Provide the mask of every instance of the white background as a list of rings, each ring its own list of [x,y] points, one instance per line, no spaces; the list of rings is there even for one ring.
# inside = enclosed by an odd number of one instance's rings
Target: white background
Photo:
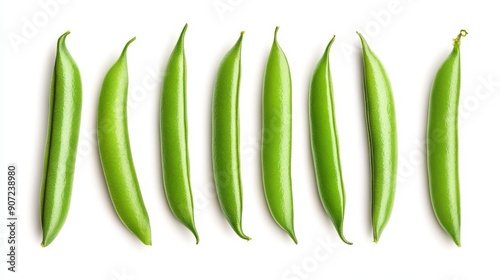
[[[500,118],[499,19],[496,1],[426,1],[394,0],[360,1],[258,1],[234,0],[181,1],[18,1],[1,1],[1,73],[2,149],[0,171],[3,183],[8,163],[17,163],[19,175],[18,273],[6,273],[7,279],[200,279],[421,279],[438,280],[499,279],[498,261],[500,253],[500,193],[498,176],[500,168]],[[67,30],[72,30],[66,42],[81,71],[84,90],[79,152],[71,208],[65,225],[56,240],[47,248],[40,247],[39,196],[48,107],[48,95],[57,38]],[[429,202],[425,169],[424,147],[428,94],[434,74],[452,48],[452,39],[464,27],[470,34],[462,40],[462,87],[460,121],[460,170],[462,198],[462,248],[457,248],[436,222]],[[119,55],[125,43],[133,36],[137,36],[128,53],[130,83],[129,104],[129,129],[134,161],[152,226],[153,247],[145,247],[121,224],[112,206],[101,170],[95,136],[96,108],[103,77]],[[267,209],[262,189],[259,154],[262,75],[276,25],[280,25],[279,41],[289,60],[293,82],[293,184],[297,245],[275,224]],[[361,31],[383,62],[391,78],[396,102],[399,145],[399,179],[393,215],[378,244],[372,242],[370,219],[369,163],[364,116],[359,41],[354,31]],[[196,223],[202,241],[197,246],[193,237],[171,214],[164,195],[161,177],[158,123],[160,86],[164,67],[185,22],[189,24],[185,42],[188,67],[188,106],[192,188],[195,196]],[[242,167],[244,198],[243,229],[253,240],[247,242],[239,238],[225,221],[214,193],[211,171],[210,132],[212,86],[218,65],[225,52],[236,42],[241,30],[245,30],[242,61],[243,69],[240,94]],[[338,35],[331,54],[337,121],[346,195],[345,235],[354,245],[343,245],[321,206],[316,190],[310,150],[307,106],[309,81],[313,69],[333,34]],[[5,272],[5,218],[1,218],[1,272]],[[1,217],[5,217],[6,190],[0,192]],[[23,35],[28,21],[37,29]],[[19,46],[11,42],[14,36],[25,38]],[[57,3],[48,10],[42,3]]]

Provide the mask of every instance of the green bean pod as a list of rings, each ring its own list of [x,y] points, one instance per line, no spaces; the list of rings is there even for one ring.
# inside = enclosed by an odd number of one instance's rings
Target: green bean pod
[[[240,38],[232,48],[227,53],[220,64],[215,84],[212,108],[212,146],[213,170],[216,190],[218,197],[220,206],[227,220],[237,235],[246,240],[251,239],[243,233],[242,226],[242,193],[240,167],[240,154],[239,111],[239,94],[241,67],[241,52],[243,36],[244,32],[241,32]]]
[[[128,73],[126,53],[130,43],[134,42],[135,36],[125,46],[119,58],[106,75],[103,82],[98,104],[97,131],[98,145],[102,167],[110,196],[116,212],[124,225],[146,245],[151,245],[151,234],[149,218],[142,196],[132,157],[128,131],[127,108],[128,84]]]
[[[335,38],[334,36],[329,43],[323,55],[315,68],[310,86],[309,105],[309,114],[310,128],[311,146],[316,177],[318,193],[324,209],[333,223],[342,241],[350,245],[353,244],[345,239],[343,232],[343,226],[345,206],[345,195],[343,183],[339,149],[339,145],[335,120],[335,115],[332,83],[329,62],[329,52]]]
[[[429,104],[427,136],[427,153],[429,188],[431,201],[435,215],[440,225],[451,237],[457,246],[461,247],[460,234],[461,219],[460,202],[460,195],[458,161],[458,118],[461,74],[460,61],[460,39],[468,34],[464,29],[454,40],[453,49],[439,69],[434,79],[430,95]]]
[[[277,40],[277,33],[280,27],[276,27],[274,36],[274,40],[265,69],[263,88],[262,137],[262,170],[264,191],[267,203],[272,216],[278,225],[297,243],[297,241],[294,230],[294,223],[291,168],[292,128],[292,88],[290,71],[287,59]]]
[[[79,69],[66,47],[65,40],[70,31],[59,37],[57,44],[57,50],[50,91],[47,133],[44,160],[44,166],[40,197],[40,210],[43,239],[41,245],[44,247],[49,245],[56,237],[65,223],[70,205],[76,158],[81,117],[82,97],[82,84]]]
[[[381,234],[388,222],[393,208],[395,194],[397,175],[397,139],[396,114],[391,85],[386,71],[378,57],[372,51],[361,34],[358,33],[362,44],[363,54],[364,89],[365,111],[370,152],[372,197],[372,222],[374,242],[378,242]]]
[[[184,51],[184,38],[187,28],[186,24],[172,52],[167,65],[164,79],[163,90],[161,96],[160,121],[161,153],[162,162],[164,187],[167,199],[174,216],[194,234],[197,244],[199,241],[198,233],[195,226],[193,201],[190,183],[190,178],[188,144],[187,110],[186,105],[186,61]]]

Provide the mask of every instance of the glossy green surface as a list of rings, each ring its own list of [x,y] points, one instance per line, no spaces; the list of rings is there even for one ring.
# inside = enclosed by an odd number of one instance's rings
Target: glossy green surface
[[[160,120],[161,154],[162,162],[164,187],[167,199],[174,216],[193,233],[198,244],[199,239],[194,220],[194,214],[193,201],[190,184],[188,142],[187,114],[186,105],[186,61],[184,51],[184,38],[187,28],[186,24],[170,56],[166,69],[161,97]]]
[[[240,38],[224,57],[219,67],[214,90],[212,109],[212,150],[213,168],[215,184],[220,206],[226,218],[233,229],[242,239],[250,240],[250,238],[243,233],[242,226],[242,193],[240,169],[240,144],[239,121],[239,92],[241,69],[241,52],[243,35],[242,31]]]
[[[49,100],[48,124],[44,160],[44,168],[41,186],[40,203],[40,209],[43,238],[41,245],[45,247],[53,241],[60,231],[67,217],[70,205],[80,125],[82,101],[82,84],[79,69],[66,47],[65,40],[69,30],[58,39],[55,63],[52,79]]]
[[[458,160],[458,118],[460,87],[460,37],[467,35],[463,29],[454,41],[453,49],[439,69],[434,79],[430,95],[427,137],[427,151],[429,186],[430,196],[435,215],[441,226],[451,237],[457,246],[461,246],[460,239],[460,198]]]
[[[263,91],[262,130],[262,167],[263,183],[266,200],[270,211],[274,219],[281,228],[286,231],[296,244],[297,242],[294,230],[294,222],[292,188],[291,169],[292,125],[292,90],[291,77],[287,58],[277,42],[277,33],[279,28],[277,27],[275,31],[274,39],[265,70]]]
[[[98,145],[103,171],[111,199],[117,214],[125,226],[139,238],[145,245],[151,245],[151,234],[149,218],[143,200],[132,157],[129,139],[127,116],[128,74],[126,54],[128,46],[135,38],[126,44],[121,55],[105,76],[100,94],[98,107],[97,128]]]
[[[396,114],[391,85],[387,74],[380,60],[372,51],[361,34],[358,33],[362,44],[363,52],[364,88],[365,109],[370,153],[372,199],[372,222],[374,242],[378,242],[381,235],[390,218],[394,202],[397,176],[397,139]]]
[[[333,92],[329,62],[329,54],[331,46],[334,42],[335,36],[329,43],[323,55],[315,68],[310,86],[309,105],[309,114],[311,145],[317,185],[319,196],[326,212],[333,223],[341,239],[348,244],[353,244],[346,240],[343,233],[343,227],[345,204],[345,195],[343,183],[338,140],[335,119]]]

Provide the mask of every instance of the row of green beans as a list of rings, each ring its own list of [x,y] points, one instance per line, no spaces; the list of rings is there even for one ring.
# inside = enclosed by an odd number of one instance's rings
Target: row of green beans
[[[66,219],[70,204],[81,115],[82,85],[78,68],[65,45],[66,33],[59,37],[49,99],[49,114],[41,193],[41,221],[43,236],[42,246],[47,246],[56,238]],[[134,37],[125,46],[120,56],[104,78],[98,104],[97,129],[98,146],[103,172],[111,200],[118,216],[126,227],[146,245],[152,244],[149,216],[143,200],[131,153],[127,119],[128,74],[127,63],[127,50]],[[438,71],[430,94],[427,140],[428,176],[431,202],[438,222],[460,247],[460,200],[458,166],[458,105],[460,89],[460,39],[467,34],[463,29],[454,40],[453,50]],[[278,26],[265,68],[262,101],[262,147],[261,162],[264,193],[270,213],[278,225],[297,243],[294,226],[291,167],[292,133],[292,83],[288,61],[277,40]],[[371,171],[371,210],[374,243],[378,241],[390,218],[395,198],[397,166],[397,135],[395,106],[389,77],[381,61],[371,49],[362,35],[358,33],[362,47],[365,112]],[[220,207],[228,222],[239,237],[251,240],[242,230],[243,199],[240,169],[239,94],[241,74],[241,56],[244,32],[222,60],[214,85],[212,107],[212,152],[214,180]],[[198,244],[199,238],[194,219],[194,211],[190,180],[186,100],[187,94],[187,69],[184,48],[186,24],[170,56],[166,68],[160,104],[161,161],[165,194],[173,215],[193,233]],[[329,53],[335,37],[328,44],[313,73],[309,93],[309,115],[311,147],[319,197],[340,238],[347,244],[353,244],[344,237],[343,227],[346,198],[342,175],[339,139],[335,122],[335,113]]]

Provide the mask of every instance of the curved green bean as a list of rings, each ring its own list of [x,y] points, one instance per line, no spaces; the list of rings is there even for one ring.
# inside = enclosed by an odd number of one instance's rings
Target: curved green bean
[[[252,239],[243,233],[241,222],[242,218],[242,193],[240,167],[240,157],[239,150],[240,146],[239,123],[239,93],[241,69],[241,52],[243,36],[244,32],[241,32],[241,36],[234,46],[227,53],[220,64],[215,84],[212,108],[212,136],[213,168],[215,184],[220,206],[226,218],[233,229],[240,237],[247,240]]]
[[[278,225],[297,243],[294,228],[291,168],[292,128],[292,90],[291,77],[287,58],[278,43],[277,38],[277,33],[280,27],[276,27],[274,36],[274,40],[265,69],[263,93],[262,154],[262,167],[263,183],[266,200],[271,214]]]
[[[381,234],[388,222],[393,208],[396,187],[397,171],[397,139],[396,114],[391,85],[386,71],[378,57],[372,51],[361,34],[358,33],[362,44],[363,52],[364,88],[365,109],[370,151],[372,196],[372,221],[374,242],[378,242]]]
[[[40,203],[40,209],[43,238],[41,245],[44,247],[49,245],[56,237],[65,223],[70,205],[79,134],[82,102],[82,84],[79,69],[66,47],[65,40],[70,31],[59,37],[57,44],[57,50],[51,85],[49,100],[49,108],[47,134],[44,158],[44,168],[41,186]]]
[[[163,177],[164,187],[167,199],[174,216],[194,234],[197,244],[199,241],[199,237],[195,226],[194,217],[193,200],[191,191],[189,171],[188,135],[186,101],[186,61],[184,51],[184,38],[187,28],[186,24],[172,52],[167,65],[164,79],[163,90],[161,96],[160,121],[161,153],[163,172]]]
[[[345,195],[343,183],[338,140],[335,118],[333,91],[329,62],[329,52],[335,38],[334,36],[329,43],[323,55],[317,65],[314,72],[310,86],[309,105],[309,114],[311,145],[316,177],[318,193],[323,206],[329,217],[333,223],[342,241],[348,244],[353,244],[345,239],[343,232],[343,226],[345,206]]]
[[[431,201],[435,215],[440,225],[451,237],[457,246],[461,247],[460,234],[461,219],[460,206],[460,195],[458,161],[458,117],[461,73],[460,64],[460,39],[468,34],[465,30],[462,30],[454,40],[453,49],[437,72],[432,86],[429,103],[427,138],[427,152],[429,187]]]
[[[111,199],[117,214],[125,226],[133,233],[146,245],[151,245],[151,234],[149,218],[142,196],[132,157],[129,138],[127,115],[128,75],[126,52],[130,43],[134,41],[135,37],[125,45],[121,55],[105,76],[100,94],[98,107],[97,128],[98,145],[103,171]]]

